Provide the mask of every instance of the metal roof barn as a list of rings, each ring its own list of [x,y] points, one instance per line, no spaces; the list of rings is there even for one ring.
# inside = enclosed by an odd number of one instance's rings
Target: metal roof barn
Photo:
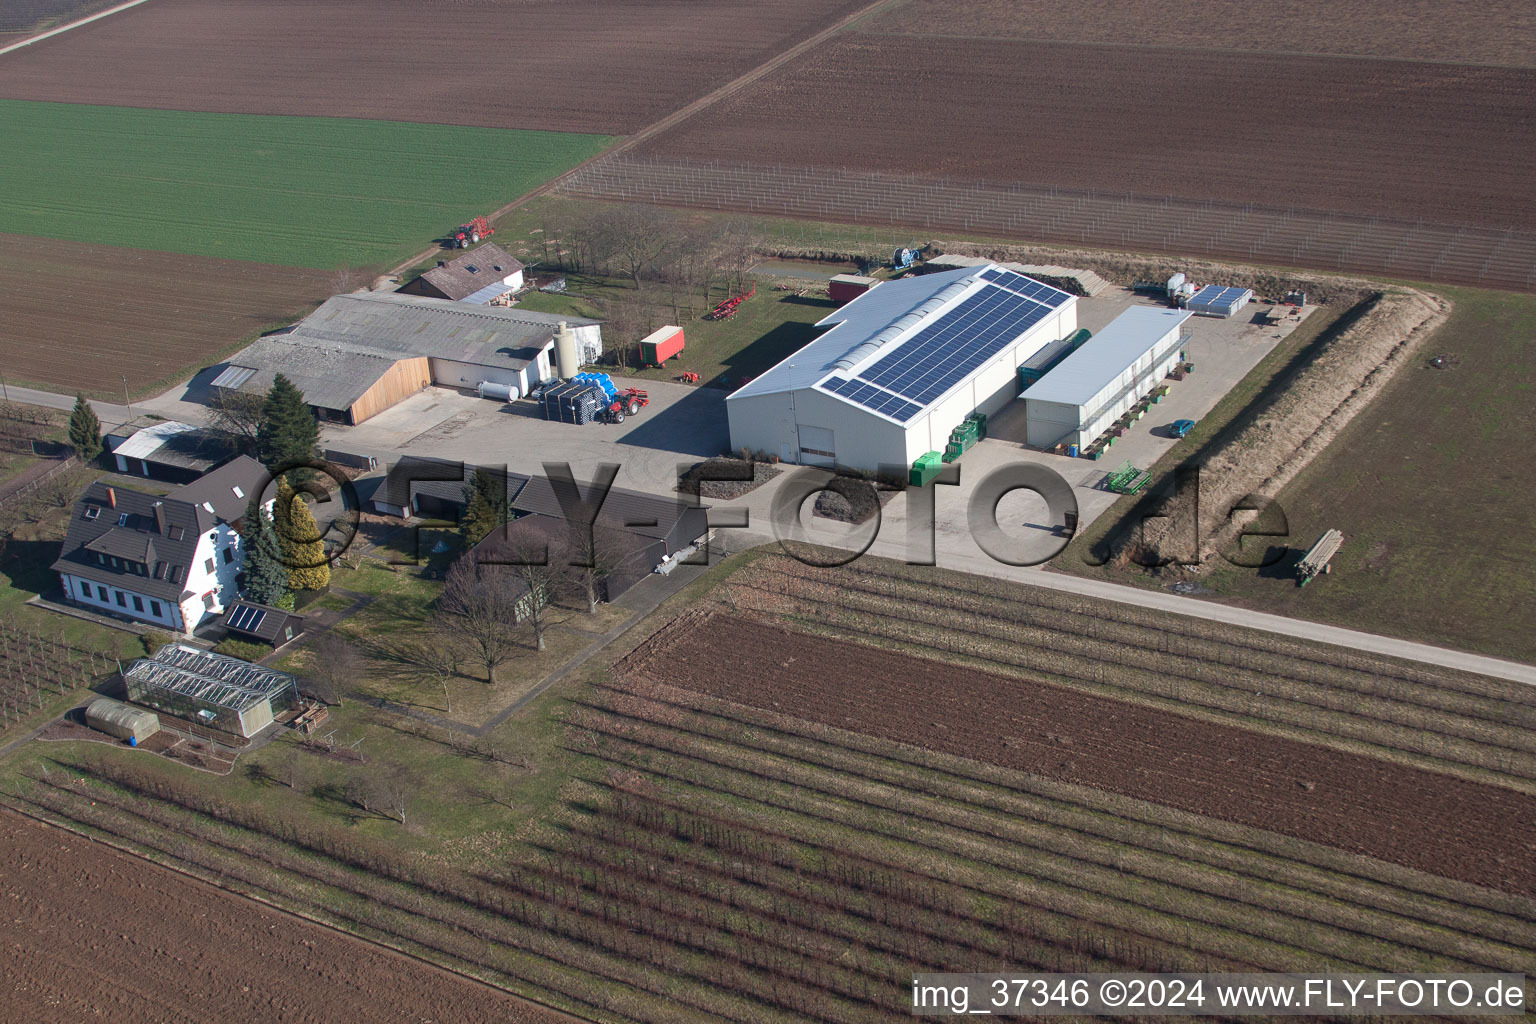
[[[1132,306],[1019,395],[1027,402],[1027,443],[1045,448],[1060,444],[1084,445],[1098,436],[1151,389],[1178,361],[1180,351],[1188,336],[1182,328],[1193,315],[1190,311]]]
[[[1233,316],[1245,306],[1253,297],[1253,290],[1230,286],[1208,285],[1198,291],[1186,301],[1185,308],[1196,314],[1223,318]]]
[[[926,452],[945,448],[951,433],[973,412],[993,413],[1013,398],[1016,367],[1047,345],[1076,329],[1076,297],[991,263],[882,283],[818,322],[828,331],[728,397],[726,402],[733,447],[776,455],[784,462],[874,470],[886,467],[903,470]]]

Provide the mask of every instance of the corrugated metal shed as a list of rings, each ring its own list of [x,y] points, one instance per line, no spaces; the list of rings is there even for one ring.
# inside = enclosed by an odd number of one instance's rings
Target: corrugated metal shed
[[[1194,315],[1190,311],[1132,306],[1020,395],[1027,399],[1079,406],[1087,404],[1106,386],[1128,370],[1160,339]]]
[[[194,425],[173,421],[168,421],[141,429],[117,446],[113,453],[122,456],[143,459],[151,455],[175,435],[197,430]]]

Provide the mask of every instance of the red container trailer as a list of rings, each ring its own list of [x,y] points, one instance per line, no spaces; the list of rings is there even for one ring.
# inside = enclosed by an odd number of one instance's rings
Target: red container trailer
[[[643,364],[661,367],[667,359],[673,358],[682,352],[685,346],[684,332],[680,326],[671,325],[662,327],[639,342],[640,355]]]

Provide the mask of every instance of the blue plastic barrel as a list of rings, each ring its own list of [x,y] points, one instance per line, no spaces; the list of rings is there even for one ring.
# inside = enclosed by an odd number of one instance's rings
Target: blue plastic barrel
[[[1075,458],[1079,456],[1079,445],[1073,444],[1068,446],[1068,456]]]

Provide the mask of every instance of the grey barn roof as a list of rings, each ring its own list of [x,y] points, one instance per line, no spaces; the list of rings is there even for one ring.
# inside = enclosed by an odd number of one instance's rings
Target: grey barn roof
[[[450,299],[461,301],[491,284],[498,283],[508,276],[524,269],[524,265],[494,243],[485,243],[420,275],[421,279],[427,282]]]
[[[1025,399],[1079,406],[1087,405],[1106,386],[1127,370],[1161,338],[1191,318],[1193,314],[1186,310],[1133,306],[1124,312],[1021,394]]]
[[[615,487],[608,492],[598,512],[599,522],[625,529],[642,536],[665,540],[688,511],[698,507],[683,501],[650,495]],[[512,507],[520,513],[534,513],[564,519],[565,513],[549,480],[539,475],[529,480],[512,502]],[[583,501],[593,492],[591,484],[578,484]]]
[[[399,359],[426,357],[493,367],[521,368],[552,342],[558,324],[563,321],[574,327],[596,325],[596,320],[402,294],[365,292],[333,296],[290,331],[266,336],[233,357],[219,379],[243,377],[235,369],[250,368],[257,371],[234,384],[242,390],[266,390],[277,371],[292,379],[310,405],[333,409],[349,408]]]
[[[415,456],[405,456],[392,466],[370,500],[410,509],[413,497],[424,495],[451,503],[462,502],[464,488],[472,480],[477,467],[452,461]],[[517,495],[530,478],[525,475],[508,472],[502,467],[497,471],[504,473],[507,492],[509,500]],[[430,475],[452,477],[451,479],[420,479]]]

